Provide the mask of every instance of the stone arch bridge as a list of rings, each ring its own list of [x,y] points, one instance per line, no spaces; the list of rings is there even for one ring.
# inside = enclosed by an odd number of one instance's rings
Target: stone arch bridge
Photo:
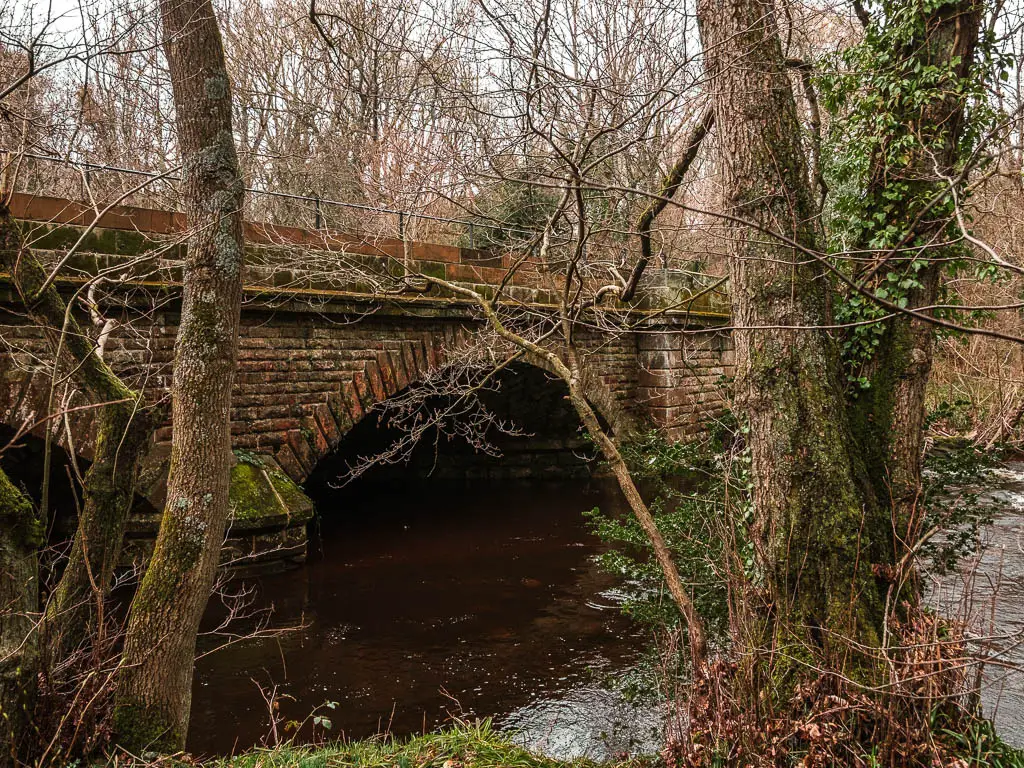
[[[227,557],[258,560],[270,551],[300,559],[305,555],[305,527],[313,508],[300,487],[314,469],[376,405],[421,381],[473,348],[482,323],[472,304],[457,297],[418,289],[402,293],[381,290],[400,269],[437,276],[487,292],[506,278],[510,257],[468,249],[247,223],[247,268],[238,367],[232,410],[233,447],[240,460],[233,471],[232,496],[235,507]],[[16,194],[11,207],[27,239],[44,262],[55,263],[84,235],[83,242],[61,271],[57,286],[68,296],[86,297],[84,287],[103,274],[102,317],[116,321],[103,352],[117,371],[154,401],[166,396],[179,317],[183,220],[180,214],[130,207],[113,208],[89,231],[93,211],[69,200]],[[731,374],[731,341],[723,330],[729,316],[706,295],[685,310],[659,310],[658,303],[678,304],[692,286],[678,285],[661,273],[647,292],[647,304],[613,310],[629,322],[617,333],[584,333],[578,340],[585,362],[587,395],[607,422],[620,433],[648,425],[676,439],[693,433],[723,407],[723,378]],[[72,412],[65,422],[43,420],[52,384],[43,330],[26,319],[8,276],[0,275],[0,421],[12,430],[27,424],[37,437],[52,428],[54,441],[88,461],[93,421],[87,409]],[[145,460],[139,493],[145,500],[130,527],[128,557],[138,554],[155,532],[164,495],[171,424],[157,429]],[[530,313],[552,313],[556,302],[555,283],[540,265],[529,263],[515,271],[503,295]],[[84,325],[98,330],[81,299],[73,305]],[[85,404],[72,393],[65,407]]]

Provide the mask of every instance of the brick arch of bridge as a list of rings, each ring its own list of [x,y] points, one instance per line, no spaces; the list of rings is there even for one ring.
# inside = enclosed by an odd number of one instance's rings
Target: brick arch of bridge
[[[452,367],[490,361],[491,355],[476,336],[477,327],[466,323],[430,323],[434,327],[420,328],[415,325],[395,324],[380,336],[367,318],[346,330],[323,327],[314,330],[314,337],[365,337],[359,349],[346,348],[341,338],[334,344],[313,343],[309,348],[291,350],[284,365],[266,352],[262,343],[242,340],[233,414],[234,448],[268,456],[296,483],[301,485],[320,462],[337,448],[342,439],[378,405]],[[607,424],[620,431],[633,428],[632,415],[601,373],[588,371],[584,376],[583,392]],[[526,355],[522,362],[556,376],[546,361]],[[299,386],[280,393],[278,383]],[[307,369],[311,374],[311,381],[301,382]],[[169,439],[167,430],[157,437]]]
[[[233,409],[234,448],[273,459],[293,481],[301,482],[332,441],[404,380],[417,380],[443,362],[444,339],[479,326],[474,309],[451,291],[377,295],[372,288],[410,258],[416,272],[439,276],[489,296],[500,282],[506,302],[543,316],[557,310],[558,298],[546,263],[515,256],[516,270],[510,274],[513,254],[248,222],[246,226],[247,251],[239,374]],[[9,204],[43,265],[64,265],[55,284],[70,297],[101,272],[119,275],[108,299],[101,298],[106,316],[123,322],[108,344],[108,359],[133,388],[144,387],[150,400],[166,397],[177,326],[185,223],[180,213],[118,205],[95,220],[92,207],[71,200],[16,193]],[[729,335],[715,332],[696,337],[678,332],[696,327],[711,331],[728,321],[706,289],[683,301],[696,287],[669,269],[654,275],[638,304],[609,308],[612,327],[622,318],[631,329],[618,334],[578,333],[586,395],[616,432],[627,432],[634,422],[649,423],[676,439],[701,430],[703,420],[723,407],[721,379],[732,367]],[[68,431],[61,422],[39,420],[47,411],[51,383],[46,363],[51,357],[41,330],[25,320],[24,311],[7,275],[0,274],[0,421],[15,426],[36,420],[39,435],[49,426],[61,442],[70,433],[76,454],[91,456],[92,417],[88,409],[73,413]],[[143,486],[158,491],[160,459],[166,459],[170,426],[157,434]],[[78,319],[89,329],[89,318],[83,311]],[[70,259],[67,249],[74,243],[79,249]],[[71,406],[88,406],[80,395]]]
[[[246,225],[247,255],[238,371],[232,414],[233,447],[240,460],[232,471],[235,550],[229,557],[263,557],[263,551],[305,551],[305,520],[313,509],[299,486],[318,463],[373,406],[451,362],[449,351],[480,343],[478,312],[452,291],[377,294],[373,285],[389,285],[400,256],[422,274],[438,275],[489,296],[501,282],[506,303],[540,317],[558,311],[547,264],[526,261],[508,278],[513,255],[252,223]],[[16,194],[12,206],[43,265],[64,264],[55,285],[70,298],[102,272],[120,275],[102,306],[107,317],[121,322],[107,343],[106,358],[131,387],[143,390],[150,401],[166,400],[179,317],[184,223],[179,213],[118,206],[94,222],[91,207],[67,200]],[[622,332],[609,334],[581,329],[576,338],[583,363],[583,392],[617,433],[627,432],[635,422],[657,427],[673,439],[697,433],[723,407],[722,379],[732,370],[729,333],[716,330],[729,320],[703,290],[684,302],[695,287],[668,270],[646,287],[644,299],[633,305],[594,310]],[[93,416],[81,394],[67,401],[63,383],[54,390],[56,406],[78,408],[65,419],[47,419],[51,389],[50,351],[41,329],[29,322],[8,276],[0,273],[0,421],[17,429],[27,422],[87,460],[92,454]],[[136,515],[127,535],[143,549],[156,533],[164,501],[171,426],[159,428],[145,460],[138,490],[151,504]],[[354,273],[322,273],[324,261],[358,267]],[[82,326],[91,329],[87,312],[73,303]],[[74,256],[66,261],[72,243],[81,244]]]
[[[253,301],[243,310],[238,367],[232,405],[232,441],[236,453],[256,456],[300,486],[316,466],[374,406],[456,362],[463,364],[488,354],[478,334],[482,325],[466,312],[375,308],[320,305],[265,306]],[[41,438],[49,428],[55,442],[88,460],[92,455],[93,417],[89,408],[72,412],[67,420],[44,420],[50,396],[49,349],[41,331],[14,312],[0,309],[0,324],[12,350],[0,350],[0,421],[17,430],[28,422]],[[171,305],[153,314],[136,314],[116,330],[107,345],[106,358],[131,385],[145,388],[148,401],[166,400],[179,315]],[[605,421],[620,431],[630,428],[634,416],[631,407],[636,366],[635,341],[627,336],[614,342],[594,337],[583,389]],[[145,461],[138,492],[157,511],[164,504],[172,427],[169,422],[157,430]],[[56,402],[73,408],[87,406],[84,396],[56,388]],[[541,361],[527,360],[531,364],[544,368]]]

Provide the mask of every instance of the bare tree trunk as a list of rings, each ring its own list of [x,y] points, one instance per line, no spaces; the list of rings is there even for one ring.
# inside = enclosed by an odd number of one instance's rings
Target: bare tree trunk
[[[165,50],[170,67],[185,180],[185,208],[191,234],[184,271],[181,325],[176,340],[172,395],[172,444],[166,506],[152,558],[131,608],[114,717],[118,743],[131,750],[177,750],[184,746],[191,703],[191,683],[197,630],[212,587],[229,510],[230,441],[229,412],[237,359],[243,260],[242,209],[244,191],[232,131],[231,92],[218,25],[210,0],[161,0]]]
[[[639,236],[641,247],[641,253],[620,296],[622,302],[632,301],[643,273],[652,258],[651,227],[655,219],[668,204],[677,191],[696,157],[704,138],[713,127],[714,121],[714,108],[708,108],[703,113],[687,138],[682,156],[675,162],[661,183],[657,197],[650,201],[637,219],[636,230]]]
[[[19,752],[28,745],[39,660],[38,637],[35,626],[39,609],[38,552],[43,542],[43,528],[30,502],[0,468],[0,745],[0,766],[18,765]]]
[[[755,225],[731,225],[730,280],[736,351],[738,407],[748,422],[754,484],[755,542],[770,588],[776,640],[794,642],[839,669],[849,651],[848,638],[871,647],[879,641],[883,603],[864,550],[864,538],[877,534],[878,520],[855,457],[839,376],[840,363],[836,346],[823,326],[830,322],[830,282],[820,262],[763,232],[775,230],[809,250],[820,247],[816,207],[808,179],[794,97],[781,48],[772,0],[699,0],[698,15],[714,107],[728,212]]]

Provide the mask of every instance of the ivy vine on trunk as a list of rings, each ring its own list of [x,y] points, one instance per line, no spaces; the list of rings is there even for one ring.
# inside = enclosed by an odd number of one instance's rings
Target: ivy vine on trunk
[[[833,248],[852,248],[860,258],[847,267],[853,278],[881,299],[914,308],[932,308],[943,296],[944,275],[959,272],[966,262],[954,208],[964,197],[972,155],[989,122],[983,78],[976,71],[979,50],[988,48],[980,34],[984,4],[978,0],[944,0],[923,5],[902,1],[880,3],[879,12],[870,17],[864,41],[844,53],[842,65],[850,74],[824,77],[829,106],[844,127],[834,140],[832,173],[849,179],[835,202]],[[853,417],[880,504],[891,506],[898,549],[873,553],[876,559],[901,558],[900,547],[912,547],[921,532],[923,511],[920,501],[926,388],[932,364],[936,328],[925,319],[902,315],[871,325],[862,325],[848,332],[845,345]],[[854,322],[885,314],[860,295],[840,300],[839,317]]]

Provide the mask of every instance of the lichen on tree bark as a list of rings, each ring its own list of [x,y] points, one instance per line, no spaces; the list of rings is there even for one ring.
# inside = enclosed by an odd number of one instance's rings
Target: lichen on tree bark
[[[231,393],[236,368],[242,288],[242,207],[244,190],[232,134],[231,93],[218,24],[210,0],[162,0],[160,5],[164,31],[164,49],[170,67],[179,144],[183,160],[185,209],[190,235],[183,276],[182,316],[175,345],[172,397],[173,432],[166,504],[152,559],[131,607],[124,654],[124,671],[119,682],[114,717],[117,741],[131,751],[174,751],[183,748],[189,716],[193,662],[198,626],[212,587],[229,512],[229,480],[232,461],[229,424]]]

